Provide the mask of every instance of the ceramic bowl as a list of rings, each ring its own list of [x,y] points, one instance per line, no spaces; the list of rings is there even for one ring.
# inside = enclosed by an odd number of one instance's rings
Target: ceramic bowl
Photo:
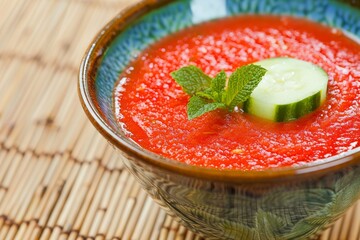
[[[300,239],[313,238],[338,218],[360,197],[360,152],[358,148],[340,156],[330,158],[323,162],[295,168],[283,168],[260,171],[221,171],[186,165],[160,156],[143,149],[126,137],[114,118],[112,92],[119,75],[131,60],[152,43],[169,34],[201,22],[235,15],[250,14],[263,14],[292,15],[306,18],[342,29],[354,37],[360,37],[360,12],[357,8],[335,0],[324,0],[318,1],[308,0],[298,1],[276,0],[181,0],[177,1],[159,0],[145,0],[123,11],[104,27],[91,44],[81,65],[79,85],[79,93],[82,105],[89,119],[97,129],[119,151],[119,157],[151,196],[172,215],[190,229],[210,239]]]

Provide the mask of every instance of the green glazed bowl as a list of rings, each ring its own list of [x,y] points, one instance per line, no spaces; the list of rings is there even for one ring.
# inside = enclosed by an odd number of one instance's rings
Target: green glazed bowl
[[[360,149],[356,148],[346,153],[304,166],[289,168],[282,168],[259,171],[222,171],[186,165],[160,156],[143,149],[125,136],[115,119],[113,113],[113,88],[120,74],[131,60],[152,43],[167,35],[192,25],[206,21],[235,15],[254,14],[292,15],[306,18],[341,29],[354,38],[360,38],[360,10],[343,2],[332,0],[296,0],[292,1],[282,0],[145,0],[123,11],[104,27],[89,47],[81,66],[78,89],[82,105],[90,120],[101,134],[120,152],[119,157],[151,196],[172,215],[192,230],[210,239],[303,239],[314,238],[344,213],[360,197]]]

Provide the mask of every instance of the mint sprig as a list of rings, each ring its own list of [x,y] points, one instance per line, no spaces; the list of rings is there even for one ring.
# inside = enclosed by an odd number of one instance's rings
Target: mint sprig
[[[176,82],[181,86],[184,91],[191,96],[187,106],[188,119],[190,120],[200,116],[208,112],[221,108],[229,111],[233,111],[235,107],[240,105],[248,99],[253,91],[258,85],[265,74],[267,70],[257,65],[251,64],[236,69],[227,80],[226,72],[222,71],[213,78],[205,74],[202,70],[195,66],[187,66],[171,73],[171,75]]]

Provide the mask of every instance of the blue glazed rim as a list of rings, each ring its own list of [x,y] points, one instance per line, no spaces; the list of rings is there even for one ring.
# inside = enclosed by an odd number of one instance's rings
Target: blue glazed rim
[[[88,49],[81,64],[78,88],[80,99],[83,107],[90,120],[100,133],[113,145],[124,152],[129,156],[165,170],[182,174],[196,178],[235,182],[254,182],[284,181],[284,179],[295,179],[312,177],[341,169],[345,167],[360,163],[360,147],[354,149],[345,153],[302,166],[296,167],[284,167],[259,171],[221,170],[192,166],[160,156],[142,148],[125,136],[114,119],[113,110],[113,88],[121,72],[131,60],[142,50],[158,39],[166,35],[192,25],[194,21],[198,23],[222,17],[244,14],[263,14],[290,15],[308,18],[335,27],[340,28],[353,36],[360,38],[360,10],[339,1],[331,0],[314,1],[310,0],[299,1],[273,0],[180,0],[176,1],[164,0],[144,0],[122,11],[100,31]],[[196,11],[193,2],[214,3],[217,11],[208,15],[192,18],[192,11]],[[151,23],[159,24],[156,20],[165,25],[169,21],[177,24],[168,27],[161,25],[166,30],[158,28],[159,32],[154,33],[154,28]],[[145,33],[151,34],[151,38],[146,38],[141,34]],[[146,39],[146,41],[137,42],[137,39]],[[225,7],[218,4],[224,3]]]

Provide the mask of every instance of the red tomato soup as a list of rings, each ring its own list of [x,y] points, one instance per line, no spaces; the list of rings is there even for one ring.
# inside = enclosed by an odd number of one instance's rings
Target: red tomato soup
[[[119,122],[131,138],[142,147],[160,155],[188,164],[220,169],[258,170],[277,167],[300,165],[346,152],[360,146],[360,45],[346,36],[339,30],[324,26],[307,20],[290,17],[260,16],[240,16],[204,23],[184,30],[161,40],[151,46],[132,62],[120,77],[119,82],[115,89],[115,113]],[[190,121],[187,117],[186,108],[189,97],[171,77],[171,72],[187,65],[195,65],[211,76],[224,69],[230,75],[237,67],[264,59],[279,56],[286,56],[312,62],[322,67],[329,75],[327,100],[319,109],[295,121],[284,123],[277,123],[255,117],[245,113],[237,112],[230,113],[223,110],[217,110],[203,115]]]

